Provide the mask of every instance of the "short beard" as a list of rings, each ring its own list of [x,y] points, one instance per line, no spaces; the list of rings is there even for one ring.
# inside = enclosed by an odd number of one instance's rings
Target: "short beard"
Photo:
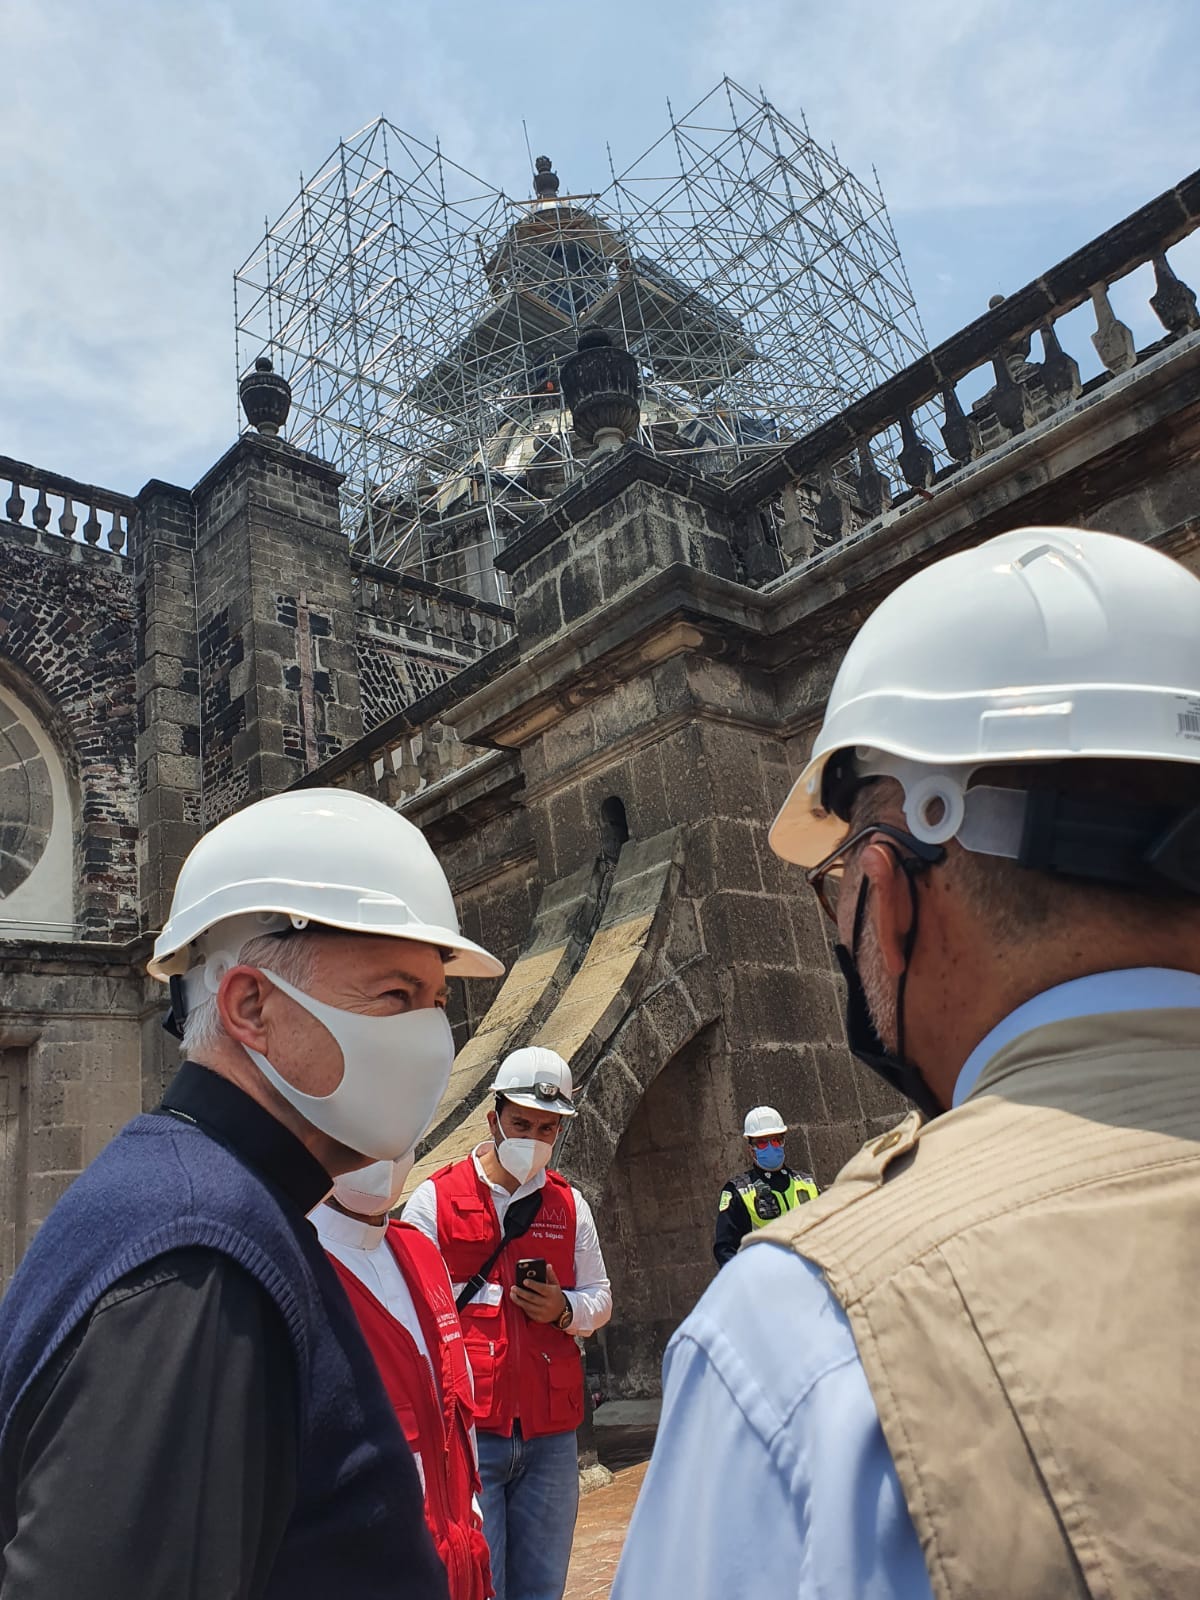
[[[895,1056],[899,1049],[898,1010],[898,987],[888,974],[881,949],[869,916],[864,921],[855,958],[855,962],[863,989],[872,1023],[886,1052]]]

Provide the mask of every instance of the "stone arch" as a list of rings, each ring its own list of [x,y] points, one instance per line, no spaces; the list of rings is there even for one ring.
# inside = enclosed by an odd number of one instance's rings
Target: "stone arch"
[[[698,1030],[650,1081],[622,1132],[596,1203],[613,1292],[614,1316],[604,1335],[605,1393],[612,1398],[642,1398],[659,1394],[662,1356],[670,1338],[711,1281],[716,1268],[711,1253],[717,1194],[729,1174],[724,1164],[721,1134],[733,1114],[729,1075],[724,1069],[725,1040],[719,1022]]]
[[[41,940],[74,940],[79,910],[76,903],[78,828],[78,787],[68,740],[55,711],[26,676],[4,662],[0,677],[0,928],[6,938]]]

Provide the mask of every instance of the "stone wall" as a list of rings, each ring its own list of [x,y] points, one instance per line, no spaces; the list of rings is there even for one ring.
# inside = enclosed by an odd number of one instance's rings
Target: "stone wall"
[[[83,939],[122,942],[137,934],[137,779],[135,765],[136,706],[134,672],[137,614],[131,565],[126,558],[46,533],[0,523],[0,661],[8,667],[14,692],[22,700],[32,695],[33,707],[58,745],[75,791],[76,928]]]
[[[0,1018],[0,1290],[42,1220],[71,1181],[93,1159],[120,1127],[143,1108],[139,1029],[143,1005],[143,984],[133,965],[116,954],[77,946],[0,944],[0,985],[5,999]]]

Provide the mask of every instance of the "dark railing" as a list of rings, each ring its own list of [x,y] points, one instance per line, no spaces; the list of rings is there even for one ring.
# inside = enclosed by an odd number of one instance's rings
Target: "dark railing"
[[[398,572],[355,556],[351,561],[359,613],[379,626],[382,633],[408,643],[423,645],[465,662],[479,658],[512,636],[515,620],[511,609],[414,575]]]
[[[1104,369],[1088,390],[1126,372],[1159,349],[1200,329],[1196,293],[1174,273],[1166,252],[1200,225],[1200,175],[1198,171],[1014,294],[995,300],[986,314],[820,426],[738,477],[729,487],[733,509],[747,515],[747,565],[750,578],[762,583],[838,544],[882,515],[900,496],[930,497],[936,483],[1075,402],[1084,392],[1078,364],[1061,344],[1055,325],[1068,313],[1090,300],[1097,325],[1090,338]],[[1139,353],[1131,330],[1115,316],[1108,294],[1115,283],[1149,262],[1156,284],[1148,303],[1165,331],[1165,337]],[[966,413],[956,390],[971,375],[990,367],[995,383]],[[937,453],[921,431],[921,416],[937,415],[942,447]],[[1033,335],[1039,338],[1042,361],[1029,360]]]
[[[130,497],[93,485],[86,484],[0,455],[0,485],[7,482],[11,488],[3,504],[4,518],[10,523],[50,535],[103,548],[117,555],[129,555],[130,530],[137,503]],[[101,512],[108,522],[101,523]]]

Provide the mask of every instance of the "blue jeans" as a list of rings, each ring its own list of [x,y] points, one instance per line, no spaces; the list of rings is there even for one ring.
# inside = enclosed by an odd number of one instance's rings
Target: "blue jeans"
[[[561,1600],[565,1586],[578,1508],[579,1482],[576,1435],[573,1431],[524,1440],[516,1423],[512,1437],[481,1431],[477,1434],[484,1532],[489,1546],[496,1600]]]

